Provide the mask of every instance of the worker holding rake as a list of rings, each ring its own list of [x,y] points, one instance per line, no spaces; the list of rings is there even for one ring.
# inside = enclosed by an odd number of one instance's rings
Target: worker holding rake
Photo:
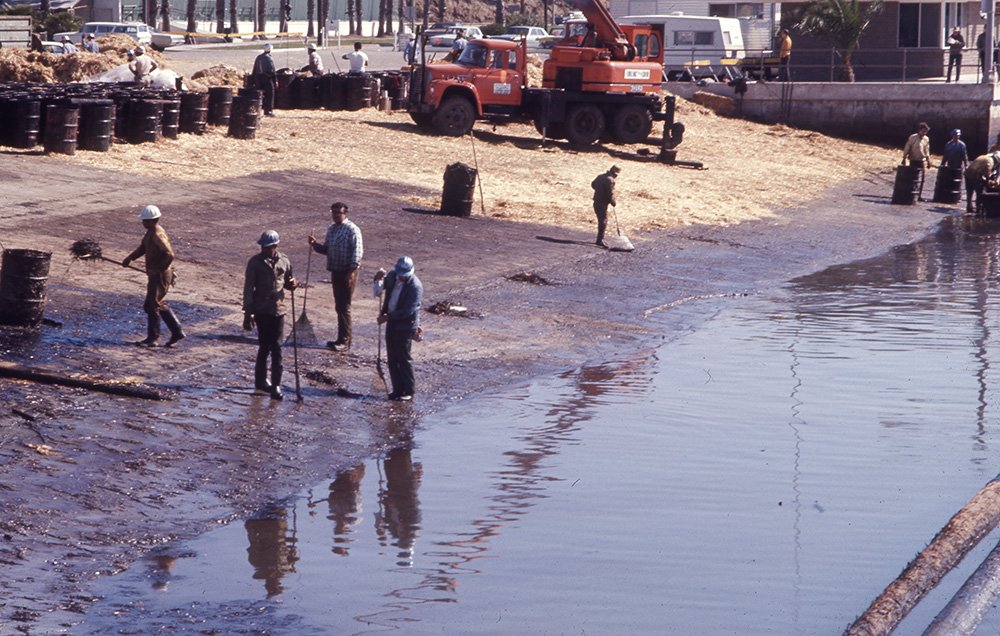
[[[141,256],[145,256],[145,270],[148,278],[146,295],[143,307],[147,315],[147,337],[135,344],[154,348],[160,335],[160,322],[161,318],[171,332],[171,336],[165,347],[171,347],[185,336],[178,320],[164,299],[169,288],[173,286],[175,279],[175,273],[172,265],[175,256],[166,231],[158,224],[162,214],[156,205],[147,205],[140,211],[139,218],[146,229],[146,233],[138,247],[121,262],[122,266],[129,267],[130,263]]]

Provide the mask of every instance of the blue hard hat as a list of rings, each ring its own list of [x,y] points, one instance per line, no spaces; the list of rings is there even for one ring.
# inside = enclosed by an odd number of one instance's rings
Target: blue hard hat
[[[961,130],[957,128],[951,131],[951,136],[961,136]]]
[[[403,256],[398,259],[394,269],[397,276],[405,276],[412,275],[415,268],[413,260],[407,256]]]
[[[257,243],[263,247],[269,247],[278,244],[280,240],[279,235],[276,231],[272,230],[264,231]]]

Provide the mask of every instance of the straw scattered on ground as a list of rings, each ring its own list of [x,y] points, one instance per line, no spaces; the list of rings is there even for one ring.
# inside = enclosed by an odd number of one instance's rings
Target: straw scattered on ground
[[[128,61],[127,51],[135,47],[137,41],[126,35],[116,34],[97,38],[96,41],[101,52],[96,54],[80,51],[76,53],[64,54],[40,53],[18,48],[0,48],[0,82],[41,82],[45,83],[62,82],[66,83],[85,81],[95,75],[108,71]],[[164,57],[155,51],[149,50],[145,54],[152,56],[160,68],[166,68],[167,64]]]
[[[677,159],[704,162],[707,171],[665,165],[654,160],[659,150],[656,144],[575,149],[562,142],[542,146],[534,127],[522,124],[496,127],[481,123],[475,127],[476,139],[444,137],[420,132],[406,113],[388,113],[369,109],[355,112],[312,110],[278,111],[277,117],[262,119],[255,141],[226,138],[224,128],[212,128],[203,136],[189,135],[155,144],[116,144],[108,153],[82,152],[58,160],[89,164],[95,167],[181,180],[219,180],[273,171],[308,170],[327,175],[334,186],[338,175],[378,179],[414,207],[435,209],[439,206],[445,166],[457,162],[479,167],[485,214],[507,219],[581,228],[593,227],[591,179],[615,163],[624,168],[618,180],[618,217],[626,229],[663,228],[696,223],[729,224],[770,216],[773,209],[802,204],[836,183],[878,172],[888,182],[899,152],[828,137],[823,134],[720,117],[704,107],[679,99],[677,117],[688,128]],[[478,188],[473,213],[482,214]],[[644,158],[636,153],[641,147],[650,152]]]

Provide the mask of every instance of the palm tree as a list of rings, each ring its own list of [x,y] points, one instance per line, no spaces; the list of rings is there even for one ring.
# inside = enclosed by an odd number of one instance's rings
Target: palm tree
[[[855,82],[855,76],[852,61],[853,51],[858,47],[860,39],[873,20],[884,8],[884,0],[875,0],[863,3],[856,0],[812,0],[803,6],[796,25],[802,33],[815,35],[826,39],[834,48],[842,63],[842,80],[848,82]]]
[[[217,33],[224,33],[225,2],[225,0],[216,0],[215,4],[216,22]]]
[[[229,6],[230,20],[230,33],[234,34],[238,34],[238,23],[237,0],[230,0]]]
[[[160,27],[163,32],[171,32],[170,13],[170,0],[163,0],[161,7],[162,26]]]
[[[314,30],[314,22],[315,0],[307,0],[307,38],[313,38],[316,34]]]
[[[193,43],[193,37],[189,34],[196,32],[196,23],[195,16],[197,8],[197,0],[187,0],[186,9],[186,20],[187,18],[186,30],[189,35],[186,36],[186,40]]]

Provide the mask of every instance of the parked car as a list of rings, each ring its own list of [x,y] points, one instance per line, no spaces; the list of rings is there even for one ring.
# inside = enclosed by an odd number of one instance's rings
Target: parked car
[[[551,48],[564,37],[565,31],[565,27],[562,25],[557,25],[552,28],[547,37],[540,39],[538,45],[542,48],[550,49]]]
[[[185,37],[172,33],[166,33],[152,28],[150,32],[151,41],[150,46],[155,50],[162,52],[167,48],[185,43]]]
[[[79,31],[59,33],[55,34],[55,39],[61,41],[63,36],[67,36],[75,44],[79,45],[86,35],[92,34],[96,37],[100,37],[113,34],[122,34],[130,36],[140,44],[151,45],[152,41],[151,29],[148,25],[138,22],[87,22]]]
[[[66,52],[65,47],[61,42],[49,41],[42,41],[41,43],[43,47],[45,52],[53,54],[63,54]]]
[[[531,26],[510,26],[503,35],[491,36],[496,39],[504,39],[514,41],[526,40],[529,47],[539,47],[546,38],[550,35],[544,28]]]
[[[480,28],[475,26],[459,25],[452,26],[433,29],[428,29],[425,33],[428,48],[446,48],[450,49],[459,32],[464,32],[467,40],[483,39],[483,34]]]

